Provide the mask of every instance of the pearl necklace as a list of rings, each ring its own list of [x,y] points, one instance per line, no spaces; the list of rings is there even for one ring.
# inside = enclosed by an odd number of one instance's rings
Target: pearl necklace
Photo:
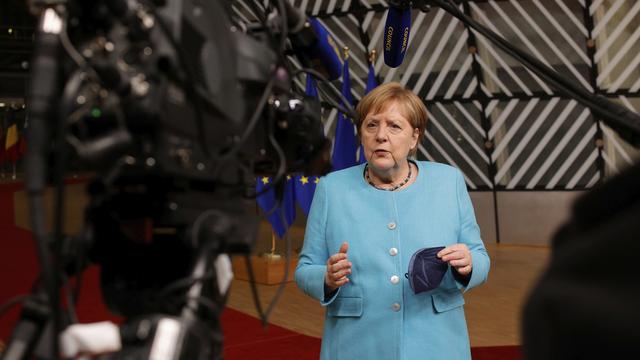
[[[369,171],[368,164],[365,165],[364,174],[365,178],[370,185],[377,189],[381,190],[390,191],[394,191],[400,188],[406,184],[407,184],[410,179],[412,175],[411,163],[412,162],[408,161],[409,169],[408,175],[407,176],[402,182],[395,186],[391,188],[383,188],[378,186],[372,182],[369,175]]]

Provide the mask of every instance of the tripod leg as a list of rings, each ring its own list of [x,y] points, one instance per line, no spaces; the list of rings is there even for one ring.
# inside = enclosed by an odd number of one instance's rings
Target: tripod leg
[[[42,294],[37,294],[25,301],[18,323],[15,327],[0,360],[18,360],[29,359],[45,328],[50,319],[50,308],[46,296]]]

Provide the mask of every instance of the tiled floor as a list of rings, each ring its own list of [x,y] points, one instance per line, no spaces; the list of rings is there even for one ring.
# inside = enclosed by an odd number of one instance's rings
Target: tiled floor
[[[466,303],[465,308],[472,346],[520,345],[520,311],[530,289],[547,262],[549,254],[549,248],[508,245],[486,244],[491,258],[491,269],[488,282],[482,286],[474,289],[465,294]],[[285,285],[283,293],[270,318],[270,322],[307,335],[321,337],[324,310],[316,301],[308,297],[298,290],[294,283],[290,282]],[[227,306],[252,315],[256,314],[248,281],[234,280]],[[263,307],[265,309],[277,290],[277,285],[258,285]]]

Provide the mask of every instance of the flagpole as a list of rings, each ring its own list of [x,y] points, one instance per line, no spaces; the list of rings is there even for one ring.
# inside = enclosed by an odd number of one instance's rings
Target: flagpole
[[[371,65],[375,66],[375,62],[377,57],[377,53],[375,49],[372,49],[369,56],[369,61]]]
[[[276,243],[276,238],[275,233],[276,232],[272,231],[272,236],[271,238],[272,242],[270,252],[263,255],[268,259],[266,260],[280,260],[281,256],[280,255],[275,253]]]

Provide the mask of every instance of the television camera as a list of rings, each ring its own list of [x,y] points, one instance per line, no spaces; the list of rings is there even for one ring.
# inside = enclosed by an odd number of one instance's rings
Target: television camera
[[[32,228],[42,272],[33,294],[27,300],[2,359],[73,357],[86,351],[102,352],[105,359],[209,359],[221,356],[221,336],[218,322],[228,287],[229,260],[226,254],[249,254],[257,232],[258,217],[247,212],[246,200],[255,198],[255,175],[270,175],[278,185],[288,172],[323,174],[329,169],[329,148],[322,129],[319,101],[292,91],[294,78],[300,71],[293,71],[284,54],[291,53],[305,66],[318,65],[311,52],[319,38],[302,14],[281,0],[256,11],[261,24],[249,26],[233,20],[229,3],[221,1],[177,0],[33,0],[30,5],[39,16],[28,98],[29,146],[25,164]],[[58,343],[58,336],[73,319],[58,297],[62,282],[80,273],[90,262],[101,266],[101,283],[106,305],[126,320],[119,328],[94,329],[99,338],[112,340],[92,348],[84,341]],[[79,235],[63,235],[64,176],[71,169],[92,173],[84,229]],[[56,207],[53,233],[46,231],[43,195],[48,183],[56,187]],[[320,71],[301,69],[314,74],[338,94]]]

